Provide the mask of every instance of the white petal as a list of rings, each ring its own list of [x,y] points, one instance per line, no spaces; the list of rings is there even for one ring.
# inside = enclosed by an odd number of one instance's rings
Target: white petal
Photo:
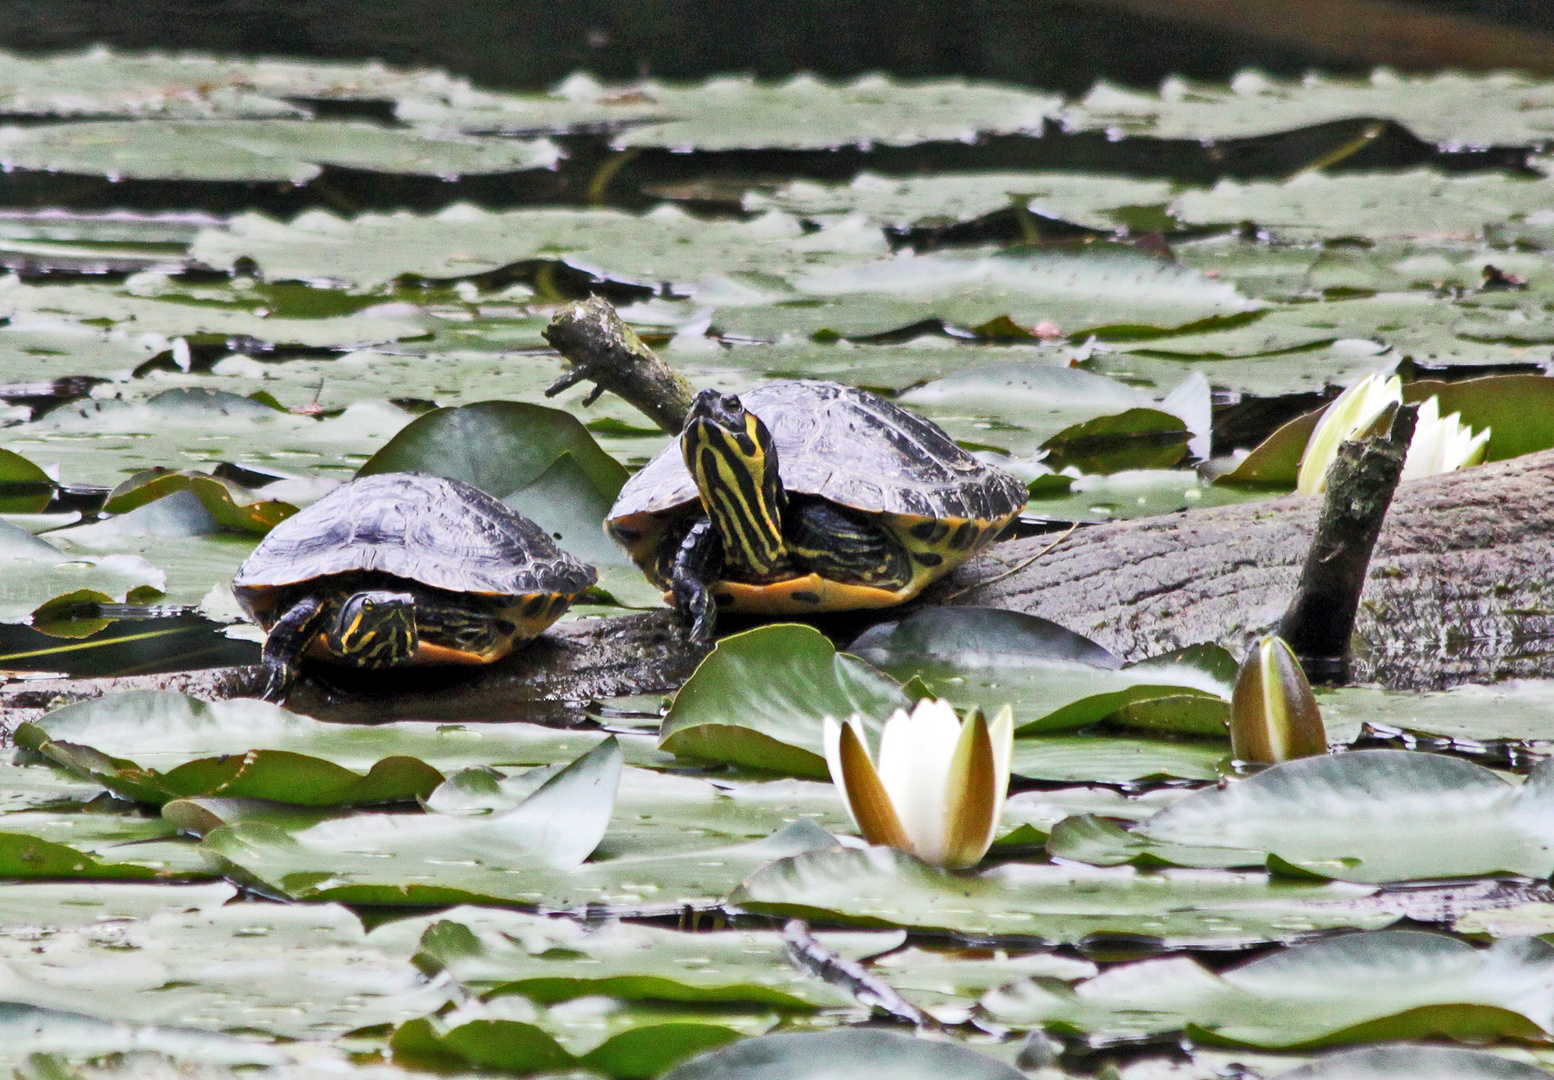
[[[996,712],[989,726],[989,734],[995,770],[995,808],[992,818],[992,825],[987,841],[989,847],[997,834],[1002,812],[1008,793],[1011,773],[1014,724],[1012,708],[1006,704]]]
[[[1390,404],[1401,403],[1401,379],[1385,370],[1370,373],[1347,389],[1327,407],[1308,440],[1299,468],[1296,492],[1303,495],[1317,494],[1324,490],[1326,471],[1336,457],[1338,447],[1371,425]]]
[[[879,773],[903,828],[914,847],[914,853],[928,861],[942,859],[947,843],[947,793],[949,770],[960,731],[960,721],[949,702],[926,699],[918,702],[910,716],[899,711],[887,722],[881,742]]]
[[[1480,461],[1490,434],[1490,428],[1475,435],[1471,428],[1462,423],[1460,412],[1440,417],[1438,397],[1433,396],[1420,405],[1415,434],[1410,446],[1402,475],[1402,479],[1414,479],[1447,473]]]

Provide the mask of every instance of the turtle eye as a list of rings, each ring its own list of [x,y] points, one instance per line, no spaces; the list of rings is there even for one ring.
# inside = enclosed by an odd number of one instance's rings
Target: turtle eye
[[[364,611],[370,612],[376,610],[376,602],[370,599],[365,599],[362,603],[362,607]]]

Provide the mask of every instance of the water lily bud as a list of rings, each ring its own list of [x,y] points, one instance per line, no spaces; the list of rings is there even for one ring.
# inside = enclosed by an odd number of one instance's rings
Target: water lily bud
[[[1273,764],[1296,758],[1326,754],[1327,738],[1317,702],[1299,662],[1287,642],[1276,636],[1267,636],[1256,642],[1240,668],[1232,697],[1230,730],[1233,758],[1243,762]]]
[[[1315,495],[1325,490],[1325,477],[1342,443],[1353,440],[1376,422],[1389,406],[1402,403],[1401,378],[1383,371],[1368,374],[1346,390],[1326,408],[1309,438],[1299,466],[1296,489],[1300,495]]]
[[[974,866],[991,847],[1007,793],[1011,765],[1014,723],[1011,707],[1002,707],[990,723],[976,709],[962,722],[947,701],[922,699],[910,713],[898,709],[886,722],[881,737],[878,767],[869,754],[861,716],[854,714],[845,725],[828,716],[825,721],[826,756],[833,782],[841,789],[853,820],[867,841],[908,852],[927,862],[950,869]]]
[[[1492,429],[1488,427],[1476,434],[1461,421],[1461,413],[1453,413],[1443,418],[1439,415],[1439,397],[1432,396],[1419,407],[1415,431],[1402,472],[1402,479],[1413,479],[1447,473],[1481,463],[1485,456]]]

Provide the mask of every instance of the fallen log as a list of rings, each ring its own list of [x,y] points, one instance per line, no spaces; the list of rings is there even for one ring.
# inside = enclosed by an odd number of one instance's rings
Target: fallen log
[[[1464,683],[1554,676],[1554,450],[1399,485],[1372,555],[1357,617],[1351,679],[1399,689],[1432,689]],[[1020,565],[1051,542],[1040,536],[1001,543],[954,575],[935,592],[952,603],[1006,608],[1039,615],[1086,635],[1130,661],[1196,643],[1216,642],[1239,654],[1254,638],[1277,627],[1291,600],[1312,539],[1321,500],[1289,496],[1271,500],[1108,524],[1077,531],[1027,566]]]

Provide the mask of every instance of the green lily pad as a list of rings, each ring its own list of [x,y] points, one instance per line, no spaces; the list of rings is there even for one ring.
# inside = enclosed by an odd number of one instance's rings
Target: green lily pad
[[[1209,781],[1218,780],[1229,760],[1229,747],[1225,741],[1174,741],[1095,735],[1046,735],[1015,739],[1011,768],[1014,775],[1042,781],[1121,783],[1152,779],[1181,779]],[[1190,699],[1187,709],[1195,709],[1203,699]],[[1155,700],[1174,707],[1170,697]]]
[[[603,520],[627,476],[627,471],[603,450],[577,418],[561,410],[519,402],[490,401],[448,409],[436,409],[412,421],[361,467],[357,475],[414,470],[466,481],[501,499],[545,528],[565,550],[588,562],[630,566],[628,558],[604,535]]]
[[[141,557],[133,555],[71,555],[7,522],[0,523],[0,622],[23,622],[39,607],[58,596],[86,589],[122,601],[129,592],[150,587],[160,593],[167,577]]]
[[[723,1018],[723,1023],[708,1023],[706,1018],[693,1014],[676,1016],[640,1007],[619,1008],[605,1020],[608,1027],[622,1029],[582,1054],[573,1053],[535,1020],[548,1020],[518,998],[495,1003],[467,1006],[448,1015],[414,1020],[397,1028],[390,1041],[397,1061],[446,1071],[449,1066],[468,1065],[528,1075],[576,1067],[621,1080],[651,1080],[682,1060],[740,1039],[740,1024],[736,1018]],[[756,1032],[771,1025],[757,1022]]]
[[[1327,877],[1364,882],[1519,873],[1542,879],[1554,871],[1554,768],[1540,766],[1524,785],[1514,786],[1489,770],[1460,759],[1412,751],[1370,750],[1290,761],[1223,788],[1199,791],[1126,832],[1079,817],[1057,825],[1047,846],[1051,853],[1107,866],[1142,859],[1157,863],[1222,866],[1276,864]]]
[[[599,994],[626,1000],[721,1003],[751,1008],[759,1006],[806,1012],[821,1008],[844,1008],[854,1003],[847,992],[801,972],[788,961],[782,936],[776,931],[725,930],[692,935],[668,929],[613,923],[588,932],[574,922],[515,912],[463,907],[447,913],[425,928],[415,962],[428,972],[446,971],[466,987],[488,998],[517,993],[543,1005]],[[886,932],[838,932],[819,935],[824,946],[851,957],[888,951],[900,944],[901,936]]]
[[[1098,1038],[1181,1030],[1204,1044],[1296,1050],[1361,1042],[1445,1037],[1476,1043],[1499,1037],[1545,1041],[1554,1022],[1554,948],[1536,938],[1505,938],[1484,951],[1451,937],[1406,929],[1348,935],[1295,947],[1215,974],[1186,958],[1142,962],[1115,969],[1073,988],[1024,981],[990,994],[982,1003],[998,1020],[1023,1026],[1062,1022]]]
[[[835,1080],[865,1072],[878,1072],[898,1080],[936,1080],[952,1076],[960,1080],[1018,1080],[1023,1074],[1010,1066],[952,1042],[916,1038],[896,1032],[866,1029],[850,1029],[819,1033],[786,1033],[755,1038],[702,1056],[666,1074],[663,1080]]]
[[[204,796],[262,799],[306,806],[341,806],[407,802],[429,795],[445,779],[436,769],[412,757],[388,757],[374,763],[365,776],[323,759],[285,751],[261,750],[190,761],[166,772],[145,769],[129,759],[110,757],[89,745],[53,740],[36,724],[23,723],[14,734],[17,745],[41,755],[80,776],[96,780],[122,797],[160,806],[171,799]]]
[[[1447,738],[1484,742],[1507,740],[1537,743],[1554,742],[1554,722],[1550,718],[1550,707],[1554,700],[1554,680],[1518,680],[1489,685],[1465,685],[1445,691],[1406,693],[1370,687],[1347,687],[1325,692],[1320,702],[1326,716],[1356,733],[1366,724]]]
[[[0,831],[0,876],[11,879],[143,880],[159,877],[155,870],[139,865],[101,861],[93,856],[63,844],[54,843],[26,834]]]
[[[223,527],[237,532],[262,535],[298,510],[292,504],[277,500],[267,500],[231,481],[194,471],[171,472],[163,468],[132,476],[111,493],[103,509],[116,514],[132,510],[178,491],[192,491],[214,521]]]
[[[1098,417],[1064,429],[1044,442],[1041,447],[1049,453],[1044,462],[1056,470],[1073,467],[1087,473],[1109,474],[1129,469],[1165,469],[1177,464],[1186,454],[1190,434],[1180,418],[1158,410],[1140,408],[1113,415]]]
[[[348,770],[364,772],[386,756],[415,758],[446,774],[465,767],[543,765],[569,762],[611,737],[598,730],[564,730],[523,723],[462,725],[407,721],[371,725],[327,723],[289,712],[269,703],[248,699],[207,702],[168,691],[129,691],[91,699],[57,709],[34,723],[50,740],[90,745],[105,756],[134,759],[143,768],[168,772],[194,759],[247,754],[250,750],[283,751],[325,759]],[[650,736],[617,734],[614,739],[633,764],[674,765],[674,758],[654,750]]]
[[[609,739],[547,779],[528,799],[503,813],[480,817],[438,814],[357,816],[326,821],[293,835],[262,822],[226,825],[207,834],[201,845],[231,874],[245,880],[259,880],[297,898],[342,899],[368,903],[415,904],[494,898],[520,899],[527,890],[529,874],[566,873],[581,865],[603,837],[613,808],[622,755],[618,745]]]
[[[1488,1052],[1449,1047],[1386,1045],[1344,1051],[1325,1055],[1313,1062],[1282,1074],[1286,1080],[1543,1080],[1548,1074],[1545,1070]]]
[[[292,1056],[280,1048],[228,1034],[202,1031],[190,1027],[135,1025],[88,1015],[81,1012],[38,1007],[17,1003],[0,1003],[0,1059],[15,1067],[32,1055],[57,1055],[60,1059],[87,1060],[138,1052],[163,1055],[180,1062],[213,1065],[248,1066],[280,1066],[293,1062]]]
[[[310,211],[285,224],[254,214],[237,215],[224,229],[204,231],[191,247],[190,256],[210,265],[230,269],[241,257],[256,261],[269,279],[329,279],[359,290],[387,285],[403,274],[436,281],[472,277],[528,260],[563,262],[576,269],[611,279],[656,285],[667,281],[686,288],[706,279],[749,271],[766,275],[839,265],[857,265],[889,250],[877,229],[860,253],[856,239],[838,246],[823,232],[807,238],[798,219],[775,211],[749,221],[701,221],[670,205],[640,215],[605,209],[532,209],[492,212],[461,204],[427,216],[364,213],[347,221],[323,211]]]
[[[383,172],[432,176],[501,173],[553,166],[559,158],[559,149],[547,140],[489,139],[438,136],[356,122],[265,118],[250,120],[177,121],[145,120],[134,124],[114,121],[84,121],[61,125],[6,128],[0,135],[0,159],[8,168],[105,176],[120,179],[273,182],[304,183],[318,176],[326,165]]]
[[[7,1000],[39,1007],[80,1009],[102,1019],[135,1024],[180,1024],[214,1031],[239,1029],[275,1038],[328,1040],[355,1028],[408,1020],[446,1005],[453,989],[427,981],[404,954],[382,949],[369,939],[355,913],[337,905],[225,904],[234,890],[225,884],[198,886],[140,886],[138,895],[127,896],[132,886],[75,886],[88,918],[73,919],[69,899],[43,894],[43,886],[23,886],[41,903],[19,923],[33,932],[0,932],[0,957],[8,972]],[[296,970],[314,973],[299,986]],[[117,895],[94,896],[111,887]]]
[[[830,776],[824,759],[822,720],[828,715],[842,720],[856,712],[877,724],[897,709],[912,705],[893,680],[854,657],[839,653],[818,630],[798,624],[775,624],[723,638],[682,687],[661,726],[660,747],[679,756],[732,763],[819,779]]]
[[[107,115],[206,118],[214,116],[304,116],[307,110],[285,99],[377,101],[420,95],[433,96],[470,90],[467,83],[437,71],[393,69],[377,63],[346,64],[335,61],[319,63],[295,60],[255,60],[187,54],[125,53],[99,46],[79,53],[38,57],[5,55],[0,83],[0,109],[9,114],[97,117]]]
[[[1280,80],[1254,70],[1241,71],[1227,84],[1213,85],[1172,77],[1155,93],[1137,91],[1102,82],[1063,114],[1067,125],[1088,130],[1108,130],[1166,138],[1219,140],[1258,135],[1356,117],[1393,119],[1421,138],[1445,144],[1477,146],[1542,142],[1554,128],[1554,101],[1547,82],[1509,72],[1476,73],[1446,72],[1408,76],[1380,67],[1367,78],[1339,77],[1310,73],[1296,80]]]
[[[8,450],[0,449],[0,514],[28,514],[41,512],[51,501],[55,488],[54,481],[39,467],[24,457]]]
[[[963,140],[979,133],[1041,131],[1044,119],[1055,112],[1059,99],[1017,87],[971,84],[957,78],[907,82],[872,74],[847,83],[830,83],[806,74],[770,84],[747,77],[718,77],[690,86],[667,85],[651,80],[623,85],[602,85],[582,72],[570,77],[548,96],[468,92],[453,99],[407,98],[397,109],[401,119],[474,131],[562,131],[577,127],[629,125],[612,140],[616,147],[660,147],[711,150],[770,147],[823,149],[860,144],[901,146],[931,140]]]
[[[1172,195],[1172,185],[1164,181],[1081,173],[974,173],[914,176],[885,176],[864,171],[846,184],[824,184],[797,179],[770,191],[752,190],[743,196],[746,211],[774,208],[809,218],[856,213],[883,225],[943,224],[970,220],[1013,205],[1022,205],[1044,215],[1096,229],[1114,229],[1119,223],[1113,214],[1124,207],[1164,206]]]
[[[1038,938],[1049,942],[1078,943],[1091,935],[1120,934],[1160,939],[1168,948],[1227,947],[1265,941],[1288,941],[1312,930],[1345,926],[1379,927],[1394,920],[1390,914],[1346,908],[1329,902],[1362,898],[1370,891],[1361,886],[1334,882],[1273,882],[1265,874],[1174,870],[1143,874],[1128,868],[1094,868],[1010,863],[972,874],[942,871],[889,848],[845,849],[830,847],[783,859],[760,870],[730,895],[729,902],[751,912],[829,921],[864,927],[894,926],[994,938]]]

